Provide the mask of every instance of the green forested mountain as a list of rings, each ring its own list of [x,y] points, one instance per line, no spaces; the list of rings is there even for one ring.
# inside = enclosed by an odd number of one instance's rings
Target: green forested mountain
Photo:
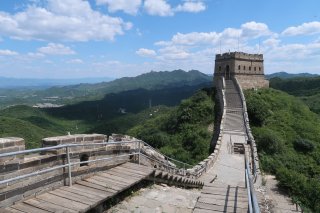
[[[22,104],[32,105],[38,103],[68,104],[91,100],[98,100],[103,98],[106,94],[123,92],[126,91],[141,89],[149,90],[166,89],[174,87],[193,86],[206,83],[207,84],[212,84],[212,77],[209,76],[198,71],[193,70],[188,72],[181,70],[174,70],[176,71],[151,72],[134,77],[125,77],[109,82],[105,82],[93,84],[82,84],[67,86],[52,87],[48,89],[33,89],[29,88],[9,89],[0,89],[0,109],[9,105]]]
[[[105,82],[94,84],[82,84],[70,86],[60,87],[53,87],[49,89],[36,93],[42,96],[61,96],[65,97],[68,96],[77,97],[86,96],[103,97],[103,95],[110,93],[115,93],[139,89],[144,89],[149,90],[160,89],[183,86],[191,86],[206,83],[212,82],[212,78],[198,71],[193,70],[188,72],[181,70],[176,70],[172,71],[152,72],[147,73],[134,77],[126,77],[122,78],[109,82]]]
[[[208,156],[210,143],[213,133],[208,130],[208,126],[213,123],[214,115],[213,90],[209,88],[199,91],[190,98],[185,100],[177,107],[157,114],[150,119],[146,120],[135,126],[127,131],[127,134],[134,136],[147,142],[154,147],[158,148],[163,153],[169,156],[191,164],[195,164],[201,161]]]
[[[272,89],[265,89],[256,91],[250,90],[246,91],[246,97],[251,127],[256,140],[262,169],[266,172],[274,174],[280,182],[280,186],[288,192],[294,199],[302,204],[302,206],[310,208],[313,212],[317,212],[320,208],[320,119],[318,115],[310,111],[308,107],[300,100],[283,92]]]
[[[299,97],[302,101],[306,103],[312,111],[317,113],[320,114],[320,77],[308,78],[304,78],[300,77],[302,78],[282,79],[278,78],[274,78],[270,80],[270,87],[280,90],[284,91],[292,95]]]

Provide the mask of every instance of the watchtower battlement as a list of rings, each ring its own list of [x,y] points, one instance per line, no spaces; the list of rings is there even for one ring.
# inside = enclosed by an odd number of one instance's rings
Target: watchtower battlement
[[[243,89],[258,88],[269,87],[269,82],[265,79],[264,72],[264,61],[263,54],[250,54],[242,52],[227,52],[229,53],[217,54],[216,56],[215,63],[215,67],[214,74],[215,78],[224,76],[226,80],[236,78]]]
[[[230,58],[241,60],[241,59],[248,60],[261,60],[263,63],[263,54],[252,54],[241,52],[227,52],[229,53],[217,54],[216,55],[216,60],[228,59],[232,59]]]

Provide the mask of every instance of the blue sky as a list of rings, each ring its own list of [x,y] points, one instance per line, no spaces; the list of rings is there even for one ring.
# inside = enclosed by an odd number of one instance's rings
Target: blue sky
[[[205,73],[213,73],[215,53],[228,51],[241,51],[251,53],[264,53],[266,73],[285,71],[290,73],[307,72],[320,74],[320,0],[301,1],[297,0],[267,0],[155,0],[0,0],[0,76],[10,77],[37,78],[65,78],[110,77],[116,78],[126,76],[132,76],[151,71],[182,69],[186,70],[197,69]]]

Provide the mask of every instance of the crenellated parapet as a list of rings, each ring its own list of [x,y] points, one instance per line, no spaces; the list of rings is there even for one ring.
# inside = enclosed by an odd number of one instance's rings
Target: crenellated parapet
[[[229,53],[218,54],[216,55],[215,64],[214,74],[215,78],[223,76],[227,80],[231,79],[234,77],[238,79],[239,83],[243,89],[258,88],[262,88],[269,87],[269,82],[265,79],[264,72],[264,59],[262,54],[251,54],[240,52],[227,52]]]

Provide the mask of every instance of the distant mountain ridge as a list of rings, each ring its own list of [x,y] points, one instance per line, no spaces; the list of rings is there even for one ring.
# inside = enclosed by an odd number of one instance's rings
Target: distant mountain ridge
[[[315,74],[305,73],[301,73],[293,74],[285,72],[277,72],[275,73],[274,73],[266,75],[266,77],[267,79],[276,78],[276,77],[286,79],[290,78],[303,77],[316,77],[320,75]]]
[[[43,91],[39,91],[38,94],[41,95],[42,94],[48,96],[85,96],[89,95],[102,96],[109,93],[114,93],[132,90],[137,89],[161,89],[169,87],[188,86],[198,85],[199,84],[212,82],[212,78],[205,74],[195,70],[188,71],[188,72],[181,70],[175,70],[173,71],[162,71],[156,72],[152,71],[148,73],[142,74],[135,77],[125,77],[108,82],[104,82],[93,84],[81,84],[59,87],[53,87]]]
[[[7,88],[5,89],[28,87],[44,88],[48,88],[54,86],[62,86],[79,84],[84,83],[91,83],[108,82],[114,79],[106,77],[104,78],[84,78],[64,79],[46,79],[26,78],[16,78],[0,77],[0,88]]]
[[[30,88],[24,89],[19,88],[13,89],[0,89],[0,107],[9,105],[22,104],[32,105],[36,103],[70,104],[83,101],[102,99],[105,95],[112,93],[116,93],[133,90],[142,89],[149,90],[164,89],[187,86],[206,85],[212,85],[212,77],[198,71],[192,70],[187,72],[182,70],[176,70],[172,71],[149,72],[135,77],[125,77],[111,81],[92,84],[85,83],[65,86],[56,86],[45,89],[34,89]]]

